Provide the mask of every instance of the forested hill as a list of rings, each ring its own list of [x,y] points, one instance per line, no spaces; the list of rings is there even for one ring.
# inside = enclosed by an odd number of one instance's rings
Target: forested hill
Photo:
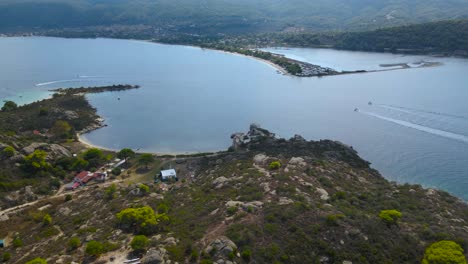
[[[383,51],[417,53],[445,53],[449,55],[468,55],[468,19],[458,20],[444,21],[388,28],[370,31],[337,33],[317,33],[281,34],[270,34],[262,39],[269,39],[268,46],[285,46],[308,47],[324,46],[333,48],[351,50],[374,51],[382,52]]]
[[[0,0],[0,31],[32,31],[40,29],[119,25],[149,25],[180,32],[199,33],[234,33],[291,31],[365,30],[393,26],[427,22],[448,19],[468,18],[468,0],[312,0],[208,0],[140,0],[136,1],[122,0]]]
[[[414,52],[447,52],[462,55],[468,55],[468,20],[460,20],[458,21],[449,21],[441,22],[390,28],[366,32],[354,33],[344,33],[339,37],[337,42],[334,46],[338,48],[354,50],[377,51],[403,51]]]

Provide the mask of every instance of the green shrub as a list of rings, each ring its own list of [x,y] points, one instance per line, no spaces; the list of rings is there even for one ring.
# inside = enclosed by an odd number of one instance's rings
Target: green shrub
[[[19,248],[19,247],[23,246],[23,241],[18,237],[14,239],[12,243],[15,248]]]
[[[87,243],[85,252],[87,253],[85,254],[93,257],[97,257],[104,253],[104,248],[103,244],[97,241],[91,241]]]
[[[130,244],[133,250],[138,251],[144,251],[147,247],[149,243],[149,242],[148,238],[144,235],[136,235],[132,240]]]
[[[47,261],[44,259],[40,258],[36,258],[30,261],[26,262],[26,264],[47,264]]]
[[[5,262],[9,261],[11,258],[11,253],[7,252],[5,252],[2,257],[2,261]]]
[[[233,215],[237,212],[238,208],[234,206],[227,208],[227,213],[230,217],[231,216]]]
[[[338,226],[338,220],[344,218],[344,215],[340,214],[336,214],[332,215],[328,215],[326,219],[326,224],[330,226]]]
[[[144,184],[140,184],[138,187],[143,194],[146,194],[150,192],[150,190],[149,186],[148,186]]]
[[[52,222],[52,218],[49,214],[45,214],[42,220],[43,224],[46,225],[50,225]]]
[[[167,204],[163,203],[159,204],[157,208],[157,212],[160,214],[167,214],[169,210],[169,208]]]
[[[269,169],[272,170],[276,170],[280,168],[281,167],[281,163],[278,161],[274,161],[269,164]]]
[[[69,250],[74,250],[80,247],[81,246],[81,242],[79,238],[78,237],[74,237],[69,240],[68,247],[71,249]]]
[[[249,261],[251,259],[252,253],[249,249],[244,250],[241,254],[241,256],[245,261]]]
[[[71,194],[67,194],[65,197],[65,202],[70,201],[74,198],[73,197]]]
[[[133,229],[132,231],[139,233],[149,233],[153,232],[155,228],[159,223],[161,221],[165,221],[169,220],[166,214],[156,214],[152,208],[148,206],[137,208],[128,208],[121,211],[116,216],[120,224],[124,227],[128,229]]]
[[[401,219],[402,215],[402,213],[396,210],[382,210],[379,215],[379,217],[382,221],[388,225],[392,225],[397,224],[397,222]]]
[[[111,172],[113,175],[118,176],[121,174],[121,169],[117,167],[118,168],[113,168]]]
[[[465,257],[463,248],[458,244],[452,241],[445,240],[434,243],[426,248],[423,260],[422,259],[422,264],[447,264],[445,263],[454,264],[466,264],[467,262]]]
[[[111,200],[116,198],[117,196],[116,191],[117,193],[117,188],[115,184],[113,184],[111,185],[105,189],[105,195],[104,195],[106,199]]]
[[[14,156],[15,152],[15,149],[13,147],[9,146],[8,146],[4,148],[1,154],[2,154],[3,157],[9,158],[13,156]]]

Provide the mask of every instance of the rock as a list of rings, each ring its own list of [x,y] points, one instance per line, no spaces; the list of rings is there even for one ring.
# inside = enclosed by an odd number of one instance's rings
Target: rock
[[[54,160],[61,157],[71,157],[72,155],[68,149],[57,144],[38,143],[33,143],[28,146],[23,148],[22,152],[28,155],[32,153],[37,149],[45,151],[48,153],[47,158],[47,160]]]
[[[263,202],[259,201],[251,201],[253,202],[249,202],[242,205],[242,208],[246,211],[247,211],[251,210],[256,211],[263,207]]]
[[[28,146],[23,148],[22,151],[24,153],[27,155],[32,154],[35,150],[48,145],[47,143],[33,143]]]
[[[146,254],[142,259],[142,263],[145,264],[158,264],[165,263],[164,258],[165,260],[166,254],[166,252],[161,249],[162,248],[158,249],[152,248],[148,250]]]
[[[428,189],[426,193],[427,195],[431,196],[435,194],[436,194],[436,190],[432,189]]]
[[[214,215],[218,213],[219,212],[219,208],[218,208],[214,210],[210,213],[210,215]]]
[[[67,216],[71,214],[72,210],[70,208],[66,207],[62,207],[57,211],[61,214],[65,216]]]
[[[235,150],[237,150],[252,142],[257,142],[262,139],[269,138],[275,138],[276,135],[263,128],[256,124],[251,124],[250,127],[249,131],[246,133],[235,133],[231,135],[231,138],[233,142],[231,147]]]
[[[218,189],[224,186],[224,184],[230,181],[229,179],[223,176],[217,178],[212,182],[216,189]]]
[[[320,195],[320,199],[324,200],[328,200],[329,199],[329,195],[327,191],[324,189],[320,188],[316,188],[317,191]]]
[[[294,201],[290,199],[285,197],[280,197],[279,200],[278,204],[281,205],[285,205],[294,203],[292,202]]]
[[[352,262],[347,260],[346,260],[341,263],[343,264],[352,264]]]
[[[165,239],[164,242],[166,244],[170,246],[174,246],[177,245],[177,240],[173,237],[169,237]]]
[[[65,118],[65,119],[70,120],[76,119],[80,117],[79,116],[75,111],[68,110],[63,113]]]
[[[0,151],[1,151],[7,147],[9,146],[1,142],[0,143]]]
[[[253,159],[254,163],[258,165],[263,165],[267,160],[268,158],[269,157],[264,154],[259,154],[255,155]]]
[[[302,142],[306,142],[306,141],[301,135],[295,134],[291,139],[291,141]]]
[[[9,219],[8,215],[4,214],[2,215],[0,215],[0,222],[9,220]]]
[[[289,164],[292,165],[297,166],[304,167],[308,164],[304,161],[304,159],[300,157],[294,157],[290,159]]]
[[[268,182],[264,182],[260,184],[261,188],[262,186],[264,190],[264,192],[269,192],[271,190],[270,186]]]
[[[225,205],[227,208],[234,207],[239,207],[244,205],[244,203],[239,201],[229,201],[228,202],[227,201]]]
[[[237,248],[236,244],[229,239],[229,238],[222,236],[221,236],[212,241],[205,250],[208,253],[212,253],[214,250],[214,256],[218,258],[220,258],[224,260],[228,257],[230,253],[235,251]]]

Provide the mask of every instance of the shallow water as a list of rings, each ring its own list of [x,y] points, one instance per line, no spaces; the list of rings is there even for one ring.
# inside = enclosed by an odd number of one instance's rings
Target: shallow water
[[[74,86],[90,86],[120,83],[138,84],[143,86],[138,90],[90,95],[88,97],[109,126],[85,135],[86,140],[97,145],[114,149],[129,147],[143,151],[176,152],[211,151],[226,149],[230,144],[230,136],[233,132],[246,131],[250,123],[255,122],[284,137],[290,137],[297,133],[308,139],[330,139],[339,140],[356,148],[360,154],[391,180],[415,183],[442,188],[468,200],[468,143],[463,140],[468,137],[468,85],[468,61],[463,59],[427,57],[314,49],[275,49],[274,52],[341,70],[379,69],[382,63],[412,63],[424,60],[444,62],[443,66],[438,67],[316,78],[297,78],[277,74],[275,68],[251,58],[191,47],[162,45],[135,41],[100,39],[93,40],[44,38],[1,38],[0,43],[0,98],[16,98],[24,103],[47,95],[47,89]]]

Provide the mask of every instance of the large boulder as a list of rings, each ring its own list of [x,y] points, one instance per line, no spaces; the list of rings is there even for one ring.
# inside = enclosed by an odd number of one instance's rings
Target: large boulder
[[[165,259],[167,258],[167,252],[164,248],[160,248],[156,249],[157,248],[152,248],[148,250],[146,254],[142,259],[142,263],[145,264],[162,264],[166,263]]]
[[[210,254],[214,254],[214,258],[217,259],[226,259],[228,258],[230,253],[238,249],[235,243],[228,238],[223,236],[222,236],[213,240],[208,246],[205,250],[206,252]]]
[[[28,146],[23,148],[22,152],[28,155],[32,153],[36,150],[42,150],[48,153],[47,158],[49,160],[53,160],[62,157],[71,157],[72,155],[70,151],[64,147],[60,145],[56,144],[38,143],[33,143]]]

